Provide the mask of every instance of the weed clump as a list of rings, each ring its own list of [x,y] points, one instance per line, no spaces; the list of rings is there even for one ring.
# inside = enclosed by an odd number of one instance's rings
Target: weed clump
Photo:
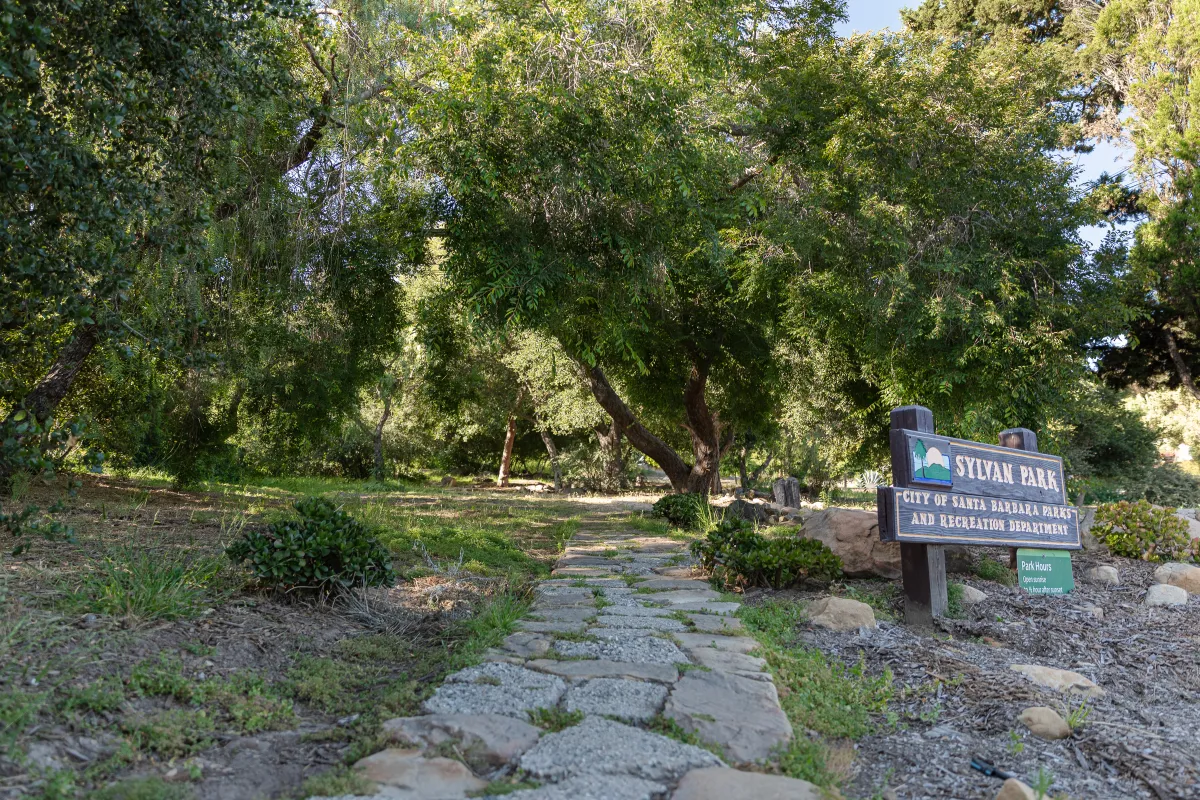
[[[1092,531],[1115,555],[1149,561],[1174,560],[1196,560],[1200,555],[1195,544],[1188,538],[1186,522],[1174,515],[1174,509],[1153,507],[1147,500],[1133,502],[1124,501],[1098,506]]]
[[[755,531],[751,523],[744,520],[726,519],[705,537],[692,543],[691,551],[699,560],[702,568],[711,573],[713,583],[726,588],[740,588],[763,586],[779,589],[789,588],[806,583],[825,584],[841,576],[841,560],[821,541],[793,536],[767,537]]]
[[[390,556],[370,529],[325,498],[309,497],[295,503],[300,519],[276,523],[266,531],[250,530],[225,550],[228,557],[236,563],[248,562],[255,578],[263,584],[285,589],[303,588],[322,591],[353,586],[378,586],[393,583],[396,579]]]

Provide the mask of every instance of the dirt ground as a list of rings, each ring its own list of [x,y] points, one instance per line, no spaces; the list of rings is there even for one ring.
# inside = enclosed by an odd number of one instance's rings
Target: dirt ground
[[[225,564],[182,619],[149,619],[92,608],[105,598],[79,594],[84,581],[106,566],[117,571],[135,569],[119,559],[145,557],[151,569],[214,559],[246,525],[260,525],[285,513],[298,493],[267,487],[238,487],[209,492],[183,492],[108,478],[89,478],[63,517],[78,531],[74,542],[34,540],[29,552],[14,558],[6,541],[0,559],[0,799],[79,797],[115,782],[142,777],[155,779],[147,798],[172,798],[171,786],[185,787],[196,800],[252,800],[348,790],[343,765],[379,747],[378,726],[383,719],[410,714],[480,636],[487,637],[486,613],[494,599],[521,591],[510,582],[549,568],[558,553],[555,524],[573,515],[644,509],[646,498],[554,497],[523,490],[491,491],[475,488],[384,493],[347,490],[330,494],[363,515],[430,542],[428,558],[414,554],[404,538],[392,543],[400,567],[418,567],[396,589],[357,594],[339,601],[273,595],[245,586],[246,574]],[[459,573],[453,557],[464,550],[486,565],[490,557],[510,574],[481,578]],[[434,541],[462,538],[438,554]],[[304,784],[325,774],[333,782]]]
[[[1047,797],[1095,800],[1125,798],[1200,798],[1200,600],[1194,598],[1184,608],[1147,608],[1141,603],[1156,565],[1109,556],[1076,553],[1074,561],[1077,590],[1065,597],[1031,596],[1021,590],[967,574],[951,575],[951,581],[974,586],[989,595],[984,602],[964,608],[962,618],[941,620],[936,635],[920,635],[893,621],[881,620],[879,629],[862,635],[811,628],[804,633],[805,642],[850,666],[863,659],[870,675],[890,670],[895,680],[895,697],[880,731],[857,741],[846,796],[879,797],[886,786],[904,799],[943,798],[992,800],[1002,783],[970,768],[972,757],[981,758],[1034,784],[1040,772],[1053,783]],[[1042,705],[1056,708],[1064,718],[1081,708],[1081,700],[1040,688],[1009,668],[1014,664],[1033,664],[1074,670],[1103,687],[1105,695],[1084,705],[1088,715],[1071,738],[1048,743],[1031,735],[1017,719],[1023,708]],[[860,596],[887,598],[878,603],[899,620],[903,613],[895,583],[851,580],[846,586]],[[1094,564],[1111,564],[1120,570],[1120,587],[1087,586],[1079,577]],[[1003,551],[978,547],[972,555],[1004,558]],[[752,603],[780,593],[760,592],[748,598]],[[799,599],[810,595],[790,592],[785,595]]]

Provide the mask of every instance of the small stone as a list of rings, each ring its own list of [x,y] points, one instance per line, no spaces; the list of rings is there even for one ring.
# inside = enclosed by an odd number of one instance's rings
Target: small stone
[[[623,775],[587,775],[582,777],[570,778],[561,782],[547,785],[534,789],[524,790],[504,795],[504,800],[651,800],[662,796],[667,790],[666,786],[659,783]]]
[[[567,661],[549,660],[537,660],[528,662],[525,667],[569,679],[583,679],[607,677],[618,677],[669,684],[673,684],[678,680],[679,674],[677,667],[673,665],[621,662],[600,659]]]
[[[731,633],[743,630],[744,626],[739,618],[708,614],[690,613],[686,615],[697,631],[705,633]]]
[[[432,747],[451,741],[458,742],[465,753],[481,760],[493,767],[500,767],[513,761],[537,742],[540,735],[539,729],[524,721],[507,716],[492,714],[432,714],[424,716],[391,719],[383,723],[382,730],[394,741]]]
[[[682,778],[671,800],[823,800],[826,796],[818,787],[805,781],[775,775],[747,772],[721,767],[710,767],[690,771]]]
[[[996,800],[1037,800],[1037,797],[1031,788],[1016,778],[1010,778],[1005,781],[996,797]]]
[[[775,687],[771,682],[752,680],[722,672],[691,671],[684,675],[674,688],[665,707],[664,716],[674,720],[687,732],[694,733],[705,741],[718,746],[735,762],[755,761],[769,757],[775,749],[791,740],[792,728],[780,705]]]
[[[667,617],[634,615],[602,614],[597,619],[597,624],[608,628],[652,630],[670,632],[681,632],[686,630],[686,626],[678,620]]]
[[[552,643],[550,639],[534,632],[522,631],[510,635],[504,639],[503,649],[523,658],[539,658],[545,656],[549,651]]]
[[[754,639],[743,636],[737,636],[717,635],[701,633],[677,633],[672,636],[686,651],[699,647],[716,649],[747,654],[759,648],[759,643]]]
[[[1071,734],[1071,730],[1068,724],[1054,709],[1043,706],[1028,707],[1020,714],[1019,719],[1035,736],[1045,740],[1055,740],[1068,738]]]
[[[1200,567],[1176,562],[1165,563],[1157,569],[1154,574],[1155,583],[1174,586],[1182,589],[1191,594],[1200,594]]]
[[[1012,664],[1009,668],[1019,673],[1035,684],[1057,691],[1065,691],[1090,697],[1097,697],[1104,694],[1104,690],[1093,682],[1077,672],[1066,670],[1036,665]]]
[[[690,648],[689,653],[698,665],[711,670],[740,674],[745,673],[760,673],[766,668],[767,662],[761,658],[740,653],[706,647]]]
[[[487,783],[475,777],[464,764],[449,758],[437,758],[427,759],[421,756],[418,751],[390,748],[360,760],[355,767],[365,778],[390,789],[399,789],[403,793],[387,792],[387,796],[409,800],[452,800],[466,797],[468,792],[477,792],[487,787]]]
[[[529,711],[541,708],[554,708],[567,689],[560,678],[510,664],[490,662],[466,669],[449,676],[446,681],[422,706],[427,713],[451,714],[500,714],[525,719]]]
[[[688,659],[672,642],[653,636],[639,636],[627,635],[618,640],[579,642],[558,641],[554,647],[562,656],[638,663],[667,664],[687,663]]]
[[[1179,586],[1164,583],[1150,586],[1145,597],[1145,606],[1181,606],[1187,604],[1189,595],[1187,591]]]
[[[965,584],[961,584],[962,588],[961,602],[965,605],[973,605],[985,601],[988,596],[986,593],[974,587]]]
[[[665,685],[640,681],[609,678],[601,678],[588,681],[579,686],[569,689],[566,696],[568,712],[581,712],[585,714],[619,718],[628,721],[640,722],[649,720],[660,713],[669,691]]]
[[[872,608],[865,603],[847,598],[829,596],[815,601],[808,606],[809,621],[815,625],[837,631],[855,630],[863,627],[876,628],[876,623]]]
[[[1118,586],[1120,582],[1118,570],[1115,567],[1106,565],[1100,565],[1092,567],[1085,571],[1083,576],[1085,581],[1092,584],[1104,586]]]
[[[668,604],[672,606],[691,603],[702,603],[719,601],[720,595],[712,589],[704,588],[703,589],[664,591],[642,595],[642,599],[659,604]]]
[[[587,717],[579,724],[542,737],[538,744],[521,757],[520,768],[540,780],[558,781],[572,777],[586,775],[625,775],[651,781],[674,781],[692,768],[723,765],[721,761],[707,750],[678,742],[663,736],[599,717]]]
[[[637,583],[635,588],[653,590],[692,590],[711,591],[710,587],[707,581],[692,579],[670,578],[657,578]]]

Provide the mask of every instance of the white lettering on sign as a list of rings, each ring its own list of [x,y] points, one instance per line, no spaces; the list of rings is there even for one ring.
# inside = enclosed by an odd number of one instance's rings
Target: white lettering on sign
[[[1055,471],[1020,465],[1020,480],[1022,485],[1047,490],[1060,491]]]
[[[985,480],[1000,483],[1015,484],[1012,465],[1004,462],[963,455],[957,455],[955,459],[956,472],[961,477],[967,477],[972,479]]]

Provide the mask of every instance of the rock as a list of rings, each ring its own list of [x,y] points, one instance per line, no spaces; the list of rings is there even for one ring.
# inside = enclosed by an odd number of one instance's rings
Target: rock
[[[757,524],[766,524],[771,512],[769,507],[765,503],[739,498],[729,503],[725,508],[722,517],[728,519],[732,518],[748,520]]]
[[[1144,601],[1146,606],[1181,606],[1187,604],[1189,596],[1187,591],[1181,587],[1167,584],[1156,584],[1149,587]]]
[[[665,616],[602,614],[597,619],[597,624],[608,628],[652,630],[666,632],[685,632],[687,628],[682,622]]]
[[[694,612],[699,612],[704,614],[725,615],[731,615],[736,613],[740,608],[742,604],[735,602],[691,602],[689,603],[677,603],[671,606],[671,611]]]
[[[447,488],[454,487],[456,483],[455,479],[451,476],[447,475],[442,478],[440,482],[440,487]]]
[[[566,696],[568,712],[581,712],[585,714],[619,718],[626,721],[643,722],[655,717],[662,709],[669,690],[665,685],[640,681],[610,678],[598,678],[569,689]]]
[[[672,800],[823,800],[826,796],[818,787],[805,781],[774,775],[746,772],[728,768],[710,767],[691,771],[685,775],[672,796]]]
[[[947,545],[943,547],[947,573],[974,574],[974,561],[968,548],[963,545]]]
[[[1177,562],[1170,562],[1158,567],[1154,574],[1154,580],[1156,584],[1165,584],[1181,588],[1190,594],[1200,594],[1200,567]]]
[[[974,587],[965,584],[961,584],[962,588],[961,602],[965,605],[973,605],[985,601],[988,596],[986,593]]]
[[[549,651],[552,644],[552,640],[535,632],[521,631],[510,635],[503,640],[503,649],[522,658],[538,658],[546,655]]]
[[[56,747],[53,743],[42,741],[34,741],[28,747],[26,757],[30,763],[44,770],[60,770],[65,769],[65,765],[60,758]]]
[[[741,636],[716,635],[700,633],[679,633],[672,636],[676,641],[687,653],[696,648],[713,648],[726,651],[747,654],[759,648],[759,643],[752,638]]]
[[[658,604],[666,604],[673,606],[681,604],[719,601],[720,594],[709,588],[701,589],[663,591],[640,595],[641,600]]]
[[[418,751],[390,748],[360,760],[355,767],[365,778],[386,787],[386,796],[398,800],[455,800],[466,797],[468,792],[477,792],[487,787],[487,782],[475,777],[464,764],[449,758],[423,758]]]
[[[423,705],[423,710],[432,714],[498,714],[525,719],[529,711],[556,706],[566,690],[564,682],[557,677],[506,663],[490,662],[466,669],[449,676],[446,681]]]
[[[446,742],[459,742],[463,751],[493,767],[500,767],[513,761],[537,742],[540,734],[539,729],[527,722],[506,716],[493,714],[432,714],[419,717],[395,718],[382,723],[383,732],[393,741],[433,748]]]
[[[1083,506],[1079,508],[1079,527],[1081,538],[1081,543],[1084,551],[1091,552],[1100,550],[1105,547],[1091,531],[1095,521],[1096,510],[1096,506]]]
[[[525,667],[569,679],[583,679],[607,677],[630,678],[667,684],[675,684],[680,674],[674,665],[620,662],[605,660],[577,660],[573,661],[535,660],[527,663]]]
[[[1010,669],[1019,673],[1035,684],[1057,691],[1064,691],[1091,697],[1098,697],[1104,695],[1104,690],[1093,682],[1080,674],[1072,671],[1036,665],[1018,664],[1011,664]]]
[[[744,627],[740,619],[731,617],[709,614],[690,613],[686,615],[691,621],[696,630],[705,633],[731,633],[743,630]]]
[[[711,744],[716,745],[734,762],[749,762],[767,758],[773,750],[791,740],[792,730],[790,723],[780,707],[775,686],[769,682],[749,679],[721,672],[692,671],[685,674],[673,689],[663,713],[665,717],[675,720],[684,730]]]
[[[670,578],[656,578],[640,582],[635,587],[639,589],[660,590],[690,590],[694,589],[705,590],[710,588],[707,581],[692,579]]]
[[[1188,534],[1191,539],[1200,539],[1200,510],[1196,509],[1190,509],[1180,508],[1176,510],[1175,515],[1186,522],[1188,526]]]
[[[678,742],[663,736],[599,717],[587,717],[580,724],[543,736],[536,746],[524,754],[520,760],[520,768],[540,780],[558,781],[572,777],[588,775],[624,775],[651,781],[673,782],[692,768],[722,765],[722,761],[707,750]]]
[[[876,513],[852,509],[828,508],[814,514],[806,519],[800,533],[804,537],[821,541],[842,559],[843,571],[849,577],[877,576],[897,580],[901,575],[900,544],[893,542],[880,542],[879,537],[878,522]]]
[[[503,795],[505,800],[653,800],[662,796],[668,790],[665,785],[654,782],[622,775],[588,775],[583,777],[571,778],[558,783],[550,784],[534,789],[524,790]]]
[[[1019,720],[1036,736],[1045,740],[1055,740],[1068,738],[1071,734],[1071,730],[1068,724],[1054,709],[1043,706],[1027,707],[1019,716]]]
[[[800,483],[797,478],[790,476],[773,481],[772,491],[774,502],[780,506],[795,508],[800,507]]]
[[[708,647],[691,648],[688,653],[699,666],[712,670],[737,674],[747,677],[758,677],[755,673],[762,673],[766,667],[766,661],[761,658],[740,653]]]
[[[590,641],[580,642],[560,641],[556,642],[555,648],[559,654],[568,658],[576,657],[623,662],[654,664],[670,664],[687,663],[688,659],[672,642],[653,636],[636,636],[631,632],[621,632],[621,638],[613,640]]]
[[[1115,567],[1106,565],[1100,565],[1089,568],[1085,571],[1083,577],[1086,582],[1093,584],[1104,586],[1117,586],[1120,582],[1118,570]]]
[[[1005,781],[996,797],[996,800],[1039,800],[1031,788],[1016,778],[1010,778]]]
[[[815,625],[837,631],[855,630],[862,627],[875,628],[876,624],[872,608],[865,603],[847,598],[830,596],[816,600],[807,607],[810,622]]]
[[[605,615],[631,616],[654,617],[669,617],[676,613],[670,608],[651,607],[635,605],[614,605],[606,607],[602,610]]]

